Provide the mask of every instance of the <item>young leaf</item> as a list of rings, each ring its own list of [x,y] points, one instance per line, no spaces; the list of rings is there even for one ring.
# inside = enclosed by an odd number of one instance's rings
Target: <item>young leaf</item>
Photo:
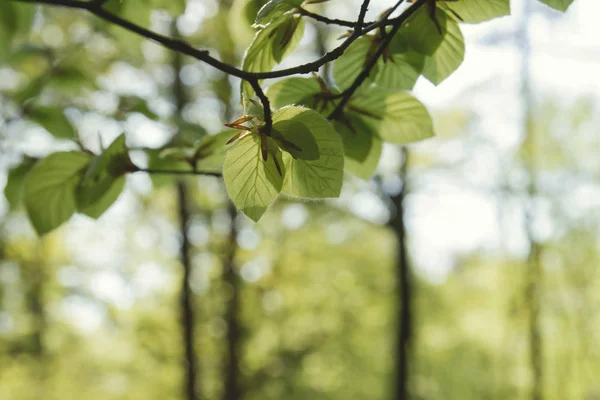
[[[304,0],[270,0],[260,9],[257,15],[255,24],[259,26],[264,26],[270,22],[274,20],[286,12],[290,10],[298,7],[302,4]]]
[[[80,185],[77,191],[77,209],[83,212],[100,199],[103,199],[107,192],[109,192],[115,183],[115,181],[126,173],[132,165],[125,142],[125,136],[120,134],[102,154],[95,156],[86,172]]]
[[[73,139],[77,138],[77,133],[68,119],[60,108],[42,107],[35,107],[28,112],[28,116],[34,121],[40,125],[56,138],[67,139]]]
[[[413,51],[407,51],[400,53],[393,53],[386,59],[382,58],[378,61],[377,70],[374,81],[377,86],[388,89],[403,90],[412,90],[423,69],[425,60],[423,55]]]
[[[232,131],[228,130],[215,135],[208,135],[203,138],[196,147],[195,151],[198,158],[196,165],[197,171],[219,173],[223,171],[223,166],[227,149],[226,143],[233,135]]]
[[[75,191],[91,158],[88,154],[80,152],[61,152],[53,154],[38,162],[32,169],[26,178],[24,184],[24,202],[30,221],[38,234],[43,235],[53,230],[69,219],[76,209]]]
[[[13,35],[16,29],[15,20],[15,12],[11,3],[6,1],[0,2],[0,62],[7,60],[11,49]]]
[[[538,0],[545,4],[557,10],[564,12],[566,12],[570,6],[573,2],[573,0]]]
[[[368,125],[379,137],[388,142],[398,144],[403,144],[428,138],[434,135],[432,120],[423,104],[406,92],[398,91],[388,91],[378,88],[368,88],[350,102],[346,108],[346,113],[358,117]]]
[[[493,19],[494,18],[510,15],[510,0],[461,0],[459,1],[455,1],[437,2],[438,6],[446,10],[450,10],[448,15],[457,17],[460,22],[471,23],[478,23]]]
[[[271,102],[272,107],[276,109],[289,105],[304,105],[315,110],[317,101],[316,96],[320,94],[322,90],[317,80],[313,78],[305,78],[294,77],[281,80],[269,87],[267,94]]]
[[[121,176],[112,182],[108,190],[104,192],[101,196],[87,206],[78,208],[78,211],[94,219],[98,219],[118,198],[122,192],[126,182],[125,176]]]
[[[373,133],[369,127],[358,117],[349,114],[344,121],[334,121],[334,127],[341,137],[343,142],[345,159],[344,164],[345,170],[362,179],[367,180],[371,178],[374,174],[380,158],[383,144],[381,139]]]
[[[269,153],[266,161],[262,157],[260,139],[256,133],[245,137],[237,142],[226,154],[223,172],[223,176],[227,191],[235,206],[255,222],[259,220],[269,206],[276,198],[282,189],[283,179],[278,170],[273,158],[273,152]],[[281,157],[281,152],[275,152],[279,165],[284,166]]]
[[[302,37],[304,32],[304,22],[302,18],[292,15],[283,15],[257,32],[253,41],[247,50],[242,63],[243,69],[250,72],[269,71],[286,56],[295,49]],[[253,93],[253,89],[249,83],[245,81],[242,84],[242,93],[246,99],[250,99]]]
[[[447,32],[443,40],[438,48],[433,55],[425,57],[425,64],[422,73],[428,80],[437,85],[443,81],[458,69],[464,60],[465,52],[465,45],[463,36],[460,27],[455,21],[448,19],[447,24]]]
[[[16,209],[21,205],[23,186],[24,181],[27,175],[34,165],[36,160],[32,159],[26,159],[20,164],[9,171],[6,185],[4,189],[4,195],[8,202],[11,209]]]
[[[375,42],[368,37],[363,36],[352,43],[342,56],[335,60],[333,66],[333,74],[337,87],[343,90],[351,86],[355,79],[360,74],[371,57],[373,51],[377,48]],[[371,74],[376,74],[376,69],[375,67]]]
[[[399,33],[410,45],[412,49],[422,54],[429,55],[433,54],[442,42],[443,37],[446,32],[446,25],[447,19],[446,15],[442,12],[437,11],[433,17],[426,7],[419,9],[408,21],[406,27],[403,27]]]
[[[277,110],[273,115],[273,129],[279,133],[287,140],[299,147],[300,151],[285,151],[283,157],[286,168],[284,186],[284,193],[295,196],[313,198],[328,198],[340,196],[343,179],[344,157],[342,140],[326,119],[314,110],[291,106]]]

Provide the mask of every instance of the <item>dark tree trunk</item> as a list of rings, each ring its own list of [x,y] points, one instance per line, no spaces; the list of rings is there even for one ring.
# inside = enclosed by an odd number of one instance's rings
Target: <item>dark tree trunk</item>
[[[241,331],[239,309],[240,305],[239,301],[239,278],[235,266],[235,255],[237,247],[236,237],[237,233],[235,219],[237,212],[234,207],[230,205],[229,210],[231,221],[231,227],[224,267],[224,280],[229,287],[230,293],[226,309],[225,320],[227,327],[226,343],[227,359],[224,373],[225,383],[223,395],[223,400],[240,400],[242,397],[242,391],[240,379],[240,353]]]
[[[177,185],[178,208],[181,240],[180,259],[183,269],[180,293],[180,303],[182,338],[184,344],[185,394],[186,400],[198,400],[200,396],[198,385],[198,368],[195,350],[195,321],[194,298],[190,284],[192,271],[191,252],[187,228],[190,220],[187,188],[184,182],[180,180]],[[173,57],[173,65],[176,75],[173,87],[173,95],[178,115],[181,115],[187,100],[185,89],[180,77],[183,62],[181,54],[175,53]]]
[[[198,369],[196,358],[194,342],[195,336],[195,317],[193,303],[193,294],[191,290],[190,284],[192,269],[190,257],[190,248],[189,239],[187,233],[187,227],[189,220],[189,215],[187,201],[187,189],[183,181],[177,184],[180,231],[182,238],[182,243],[180,253],[180,257],[183,268],[183,274],[181,282],[180,301],[182,336],[184,345],[185,355],[185,392],[187,400],[197,400],[199,397],[197,383]]]
[[[402,190],[395,196],[391,198],[396,209],[396,213],[389,223],[389,226],[393,229],[396,234],[397,240],[397,247],[396,268],[398,287],[398,308],[399,314],[396,337],[395,373],[394,400],[405,400],[409,398],[408,387],[410,350],[411,346],[413,317],[412,312],[412,286],[410,269],[407,251],[405,221],[404,222],[405,206],[404,201],[407,194],[407,168],[408,152],[404,149],[404,161],[401,173],[402,181]]]
[[[535,215],[535,199],[539,192],[537,179],[536,140],[532,114],[533,104],[530,71],[530,63],[531,57],[529,24],[531,13],[529,2],[525,1],[523,5],[522,15],[519,28],[519,48],[521,57],[521,73],[522,125],[524,144],[528,149],[525,161],[529,175],[529,184],[527,190],[527,202],[525,206],[526,222],[525,228],[530,244],[530,250],[527,262],[526,284],[525,295],[529,312],[528,331],[530,366],[533,378],[531,393],[531,400],[542,400],[544,383],[543,364],[543,339],[540,324],[541,305],[540,295],[543,276],[540,257],[542,246],[535,237],[533,226]]]

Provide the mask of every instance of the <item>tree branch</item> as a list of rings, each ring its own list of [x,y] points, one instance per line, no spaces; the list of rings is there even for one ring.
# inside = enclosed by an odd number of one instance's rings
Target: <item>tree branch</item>
[[[258,80],[250,80],[249,82],[254,90],[257,96],[261,101],[264,111],[264,120],[265,124],[264,128],[264,132],[266,136],[271,136],[272,121],[272,117],[270,105],[270,102],[267,96],[266,96],[259,83]]]
[[[418,0],[399,17],[394,19],[394,24],[390,32],[385,37],[382,43],[373,56],[369,60],[361,72],[354,81],[351,86],[340,95],[341,100],[330,114],[327,119],[337,119],[342,113],[344,108],[358,88],[360,87],[369,76],[374,67],[394,37],[406,20],[412,16],[427,0]],[[398,7],[404,0],[399,0],[394,8]]]
[[[93,1],[71,0],[10,0],[18,2],[37,4],[41,4],[86,10],[100,18],[146,38],[154,41],[171,50],[190,56],[211,66],[225,73],[248,81],[253,80],[280,78],[297,74],[306,74],[317,71],[322,66],[339,58],[350,45],[362,35],[380,27],[402,20],[403,15],[395,19],[383,19],[359,30],[355,29],[351,35],[337,47],[317,60],[290,68],[275,71],[253,72],[245,71],[223,62],[211,56],[207,50],[199,50],[184,41],[175,39],[159,34],[122,18],[105,10]],[[415,5],[421,6],[425,1],[418,1]]]
[[[218,177],[222,177],[221,173],[192,170],[171,170],[167,169],[163,170],[147,168],[140,168],[131,172],[145,172],[151,174],[159,174],[182,175],[211,176]]]
[[[355,22],[342,20],[338,19],[331,19],[322,15],[314,13],[303,8],[299,7],[297,11],[300,15],[311,18],[317,21],[330,25],[337,25],[352,28],[356,26]],[[363,23],[364,27],[370,25],[373,23]]]

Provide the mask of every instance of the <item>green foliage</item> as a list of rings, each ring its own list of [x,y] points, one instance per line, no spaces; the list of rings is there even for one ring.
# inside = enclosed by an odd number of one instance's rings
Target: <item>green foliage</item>
[[[457,70],[464,60],[465,48],[464,39],[458,23],[448,18],[446,26],[447,32],[436,51],[431,55],[425,57],[424,67],[422,71],[423,76],[436,85],[440,84],[444,80]]]
[[[274,114],[274,122],[273,129],[281,134],[286,140],[295,144],[301,150],[287,149],[283,156],[286,167],[285,181],[283,191],[287,194],[300,197],[313,198],[323,198],[338,197],[342,188],[344,162],[342,141],[327,121],[319,114],[313,110],[296,107],[287,107],[279,110]]]
[[[443,2],[438,2],[439,7],[450,11],[450,16],[456,16],[460,22],[471,23],[480,23],[495,18],[508,15],[510,14],[510,0],[461,0],[463,1]]]
[[[268,24],[257,32],[244,57],[242,65],[244,70],[253,72],[260,71],[269,71],[286,56],[294,50],[300,41],[304,33],[304,20],[296,15],[290,14],[285,14]],[[242,92],[246,100],[250,99],[253,93],[253,89],[248,82],[244,82],[242,86]]]
[[[545,4],[557,10],[564,12],[566,12],[574,0],[538,0]]]
[[[237,208],[244,212],[251,220],[258,221],[268,207],[275,199],[281,191],[283,184],[283,178],[276,165],[275,156],[279,165],[283,163],[280,150],[275,150],[268,154],[272,155],[265,160],[261,153],[261,141],[257,135],[251,134],[240,140],[227,153],[223,169],[223,176],[226,187],[231,199]]]
[[[425,107],[415,98],[406,92],[388,91],[370,88],[366,90],[348,104],[348,112],[363,120],[380,137],[386,141],[397,144],[404,144],[432,137],[434,134],[432,121]]]
[[[447,18],[445,14],[440,12],[436,12],[436,19],[433,19],[426,8],[420,8],[407,22],[406,26],[399,33],[409,44],[414,50],[427,55],[431,55],[435,52],[442,42],[447,30],[446,26],[447,22]]]
[[[24,202],[30,221],[38,234],[43,235],[53,230],[69,219],[76,209],[76,189],[87,167],[91,161],[91,157],[85,153],[75,152],[59,152],[51,155],[37,163],[28,174],[24,184]]]
[[[35,160],[31,159],[25,159],[24,161],[10,170],[7,179],[7,183],[4,189],[4,195],[8,202],[11,209],[16,209],[22,204],[22,189],[25,178],[35,163]]]
[[[260,9],[256,17],[256,25],[265,25],[269,22],[272,21],[288,11],[298,7],[302,4],[304,0],[270,0]]]
[[[223,174],[227,189],[235,205],[254,220],[258,220],[280,193],[301,198],[318,199],[340,196],[344,171],[367,180],[375,174],[384,143],[405,144],[432,137],[434,133],[431,118],[424,105],[408,93],[422,76],[437,86],[454,73],[464,61],[465,44],[459,23],[477,23],[510,14],[510,0],[457,0],[453,1],[428,1],[395,27],[389,24],[367,32],[352,42],[341,55],[332,51],[332,82],[316,76],[311,78],[289,77],[271,84],[264,99],[261,87],[257,97],[249,79],[242,79],[241,91],[243,106],[248,114],[237,119],[237,126],[227,125],[243,131],[234,138],[230,130],[211,136],[201,127],[185,121],[182,114],[165,122],[177,126],[177,134],[165,145],[157,149],[143,149],[151,172],[184,174]],[[72,49],[27,39],[36,10],[29,5],[3,1],[0,5],[0,61],[23,68],[25,81],[7,94],[8,98],[25,117],[41,126],[56,138],[70,140],[81,147],[84,142],[63,112],[66,107],[86,109],[70,99],[75,95],[88,95],[84,88],[96,90],[102,83],[93,75],[124,55],[137,62],[149,57],[163,58],[147,49],[137,59],[129,57],[142,49],[140,37],[127,33],[107,22],[96,22],[80,32],[94,32],[96,47],[72,43]],[[41,200],[24,198],[30,218],[39,233],[46,233],[65,221],[75,210],[94,218],[99,217],[118,197],[124,187],[126,174],[140,170],[131,162],[123,134],[97,156],[83,150],[79,159],[86,160],[85,165],[76,165],[74,153],[58,153],[40,161],[45,170],[25,163],[11,171],[5,193],[12,208],[18,204],[24,177],[26,194],[48,190],[47,197],[68,200],[43,205]],[[221,59],[232,66],[240,62],[232,41],[212,38],[214,28],[226,20],[230,22],[229,32],[242,46],[253,36],[242,58],[240,78],[250,73],[271,71],[297,48],[305,32],[305,17],[298,8],[321,0],[236,0],[228,7],[220,7],[201,32],[193,37],[208,47],[218,48]],[[110,0],[102,5],[104,10],[145,28],[129,29],[139,34],[150,25],[154,10],[165,10],[174,17],[185,11],[186,1],[148,0]],[[165,117],[149,108],[147,99],[124,93],[119,99],[112,118],[125,122],[131,113],[140,113],[154,121]],[[227,76],[211,80],[210,90],[217,92],[215,97],[229,108],[232,99],[231,86]],[[46,18],[55,18],[62,30],[76,33],[71,12],[52,11]],[[64,188],[41,186],[40,175],[57,173],[51,182],[66,181]],[[565,11],[573,0],[541,0],[552,7]],[[111,54],[110,46],[98,45],[102,40],[113,41],[117,50]],[[173,181],[162,174],[151,178],[156,183]],[[270,102],[272,117],[263,109]],[[39,216],[42,211],[50,213],[47,220]],[[314,65],[301,73],[316,72]],[[61,169],[61,160],[68,163]]]
[[[57,138],[66,139],[77,139],[77,133],[72,125],[61,109],[49,107],[36,107],[28,111],[27,115],[51,134]]]
[[[120,135],[108,148],[99,155],[95,155],[91,163],[79,185],[77,192],[77,209],[81,212],[94,218],[97,218],[116,200],[123,188],[124,182],[123,175],[127,172],[135,169],[129,157],[128,150],[125,143],[125,135]]]

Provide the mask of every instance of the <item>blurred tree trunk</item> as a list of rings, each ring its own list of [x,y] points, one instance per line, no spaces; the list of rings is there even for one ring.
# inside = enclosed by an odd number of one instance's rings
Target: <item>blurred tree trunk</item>
[[[230,294],[227,305],[225,315],[225,320],[227,328],[226,341],[227,361],[225,369],[223,400],[240,400],[242,397],[242,392],[240,378],[240,344],[242,335],[240,322],[239,307],[240,290],[239,279],[235,266],[235,255],[237,248],[237,232],[235,220],[237,215],[237,211],[233,205],[229,205],[228,209],[231,220],[231,227],[225,259],[224,266],[224,280],[229,288]]]
[[[198,385],[198,378],[199,374],[195,350],[195,322],[196,318],[191,284],[192,266],[190,245],[187,228],[190,220],[188,198],[188,190],[184,181],[178,181],[177,186],[178,209],[180,228],[180,233],[182,242],[180,250],[180,259],[183,269],[180,293],[180,304],[182,336],[185,355],[185,400],[196,400],[201,397]],[[187,100],[187,96],[180,75],[183,60],[180,53],[175,53],[173,57],[173,65],[175,73],[173,92],[178,117],[180,117]]]
[[[543,247],[536,239],[534,230],[535,206],[535,201],[539,191],[537,185],[536,166],[536,140],[532,114],[533,102],[530,72],[530,60],[531,56],[529,26],[531,11],[529,1],[522,1],[522,15],[519,28],[519,44],[521,59],[521,86],[523,133],[526,158],[525,162],[529,175],[529,181],[527,189],[526,210],[526,230],[530,246],[527,265],[525,296],[528,307],[528,326],[529,358],[533,379],[531,393],[531,400],[543,400],[543,390],[544,385],[543,378],[543,347],[540,320],[541,307],[540,298],[541,284],[543,277],[540,256]]]
[[[46,271],[46,264],[44,266],[43,243],[38,243],[38,256],[34,263],[26,263],[28,275],[25,279],[29,286],[26,295],[27,303],[27,307],[32,319],[31,350],[32,359],[35,360],[36,365],[33,369],[37,383],[36,396],[39,399],[44,399],[47,395],[45,388],[49,361],[47,354],[45,343],[45,339],[47,328],[47,319],[44,305],[45,287],[45,282],[48,277]]]
[[[408,155],[408,151],[403,149],[404,160],[401,172],[402,188],[400,192],[391,198],[396,209],[396,213],[390,221],[389,225],[395,232],[397,239],[397,245],[396,268],[398,287],[398,307],[399,315],[396,336],[395,373],[395,382],[393,398],[397,400],[405,400],[409,398],[408,387],[408,375],[409,359],[411,347],[413,317],[412,310],[412,286],[410,269],[407,251],[405,221],[404,222],[405,206],[404,201],[406,197],[408,188],[407,181]]]

